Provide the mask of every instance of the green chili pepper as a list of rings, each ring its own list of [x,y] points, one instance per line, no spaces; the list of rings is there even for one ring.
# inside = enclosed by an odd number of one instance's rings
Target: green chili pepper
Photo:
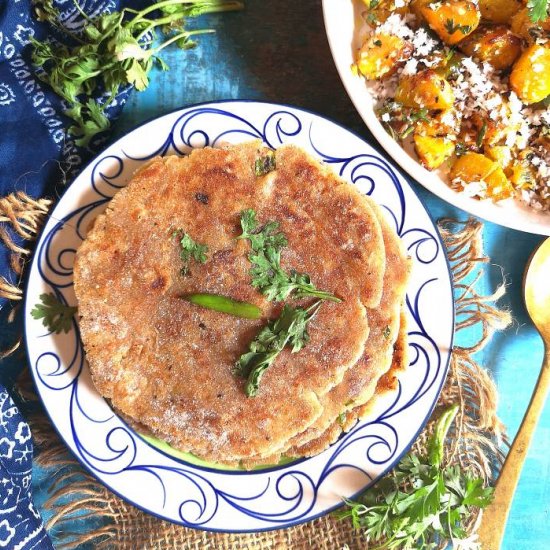
[[[444,411],[437,423],[434,434],[429,445],[429,455],[430,463],[436,467],[440,466],[443,460],[444,446],[445,440],[450,427],[457,413],[459,408],[458,404],[455,404]]]
[[[246,302],[238,301],[225,296],[203,293],[180,296],[186,301],[205,308],[229,314],[238,317],[250,319],[257,319],[261,317],[262,312],[260,308],[253,304]]]

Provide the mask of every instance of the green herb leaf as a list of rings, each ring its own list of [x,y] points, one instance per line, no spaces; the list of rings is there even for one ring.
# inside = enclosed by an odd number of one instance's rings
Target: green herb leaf
[[[468,150],[468,148],[465,143],[461,142],[456,142],[455,147],[455,152],[456,156],[461,156],[465,154]]]
[[[67,333],[70,331],[74,316],[77,311],[76,307],[69,306],[59,301],[53,293],[46,293],[39,296],[41,303],[36,304],[30,315],[35,319],[42,319],[43,324],[49,331],[57,334],[63,332]]]
[[[366,22],[372,26],[374,26],[378,21],[376,14],[371,12],[372,13],[368,13],[366,17]]]
[[[448,33],[450,35],[454,34],[456,31],[460,31],[462,34],[466,35],[472,31],[472,26],[468,25],[462,25],[454,23],[453,19],[447,19],[445,23],[445,29]]]
[[[38,21],[45,22],[58,19],[60,15],[59,10],[54,6],[52,0],[32,0],[32,4],[34,8],[35,15]]]
[[[274,151],[268,151],[265,155],[255,160],[254,170],[256,176],[262,176],[276,169],[276,159]]]
[[[487,128],[487,123],[488,122],[484,121],[483,122],[481,129],[480,129],[476,138],[476,145],[478,149],[482,146],[483,140],[486,134]]]
[[[535,22],[544,21],[548,16],[548,0],[528,0],[527,5],[529,17],[531,21]]]
[[[188,276],[190,272],[189,263],[193,260],[198,263],[204,264],[206,261],[206,254],[208,251],[208,246],[200,244],[194,241],[188,234],[181,230],[174,230],[173,236],[179,238],[180,248],[180,255],[183,265],[180,273],[184,276]]]
[[[343,427],[347,417],[347,413],[344,411],[339,414],[337,418],[338,424]]]
[[[307,326],[320,307],[322,301],[317,301],[306,309],[285,305],[279,318],[269,322],[249,345],[249,351],[243,354],[235,364],[235,374],[247,379],[245,387],[245,392],[248,397],[253,397],[257,395],[261,379],[266,369],[271,366],[281,351],[288,345],[293,353],[300,351],[309,341]]]
[[[72,108],[65,111],[65,115],[72,119],[76,123],[69,127],[69,133],[77,138],[75,141],[77,145],[85,147],[95,135],[108,129],[111,124],[103,112],[103,107],[98,104],[95,100],[89,99],[85,106],[78,102],[74,103]]]
[[[139,62],[135,59],[133,59],[130,66],[126,71],[126,77],[127,81],[135,87],[137,91],[142,91],[146,89],[149,84],[149,80],[147,76],[147,72]]]
[[[376,548],[394,549],[433,548],[445,546],[445,542],[456,541],[467,536],[462,524],[470,517],[472,507],[484,508],[492,501],[493,488],[483,486],[483,480],[455,466],[442,468],[444,444],[448,431],[458,409],[456,404],[443,413],[429,442],[427,456],[406,455],[390,475],[382,479],[379,483],[364,494],[360,502],[346,501],[349,507],[337,515],[351,518],[355,528],[364,530],[368,543],[377,542]]]
[[[252,276],[252,285],[265,295],[270,301],[283,301],[291,295],[295,298],[315,297],[324,300],[340,302],[341,300],[329,292],[318,290],[311,281],[309,275],[292,270],[289,274],[281,268],[281,251],[288,243],[284,234],[277,231],[279,224],[274,221],[268,222],[259,230],[255,210],[249,209],[242,212],[241,217],[242,234],[237,238],[250,240],[252,252],[249,256],[252,267],[250,272]]]
[[[429,121],[429,113],[428,109],[424,108],[418,110],[406,108],[400,103],[390,100],[386,100],[382,107],[377,110],[377,116],[381,119],[385,129],[391,136],[394,140],[402,140],[409,136],[414,130],[418,123],[422,121]],[[383,120],[389,117],[383,115],[390,115],[388,120]]]

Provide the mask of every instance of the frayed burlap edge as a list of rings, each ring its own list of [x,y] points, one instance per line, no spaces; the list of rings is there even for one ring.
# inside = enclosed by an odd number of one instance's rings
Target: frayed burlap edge
[[[106,548],[127,549],[171,548],[186,549],[301,549],[366,548],[366,543],[360,532],[354,530],[349,520],[338,520],[330,515],[289,529],[255,534],[230,534],[208,533],[182,527],[158,519],[144,513],[115,496],[94,478],[84,472],[56,435],[44,413],[40,412],[29,419],[33,433],[38,464],[52,472],[52,482],[44,508],[52,513],[47,526],[58,548],[73,548],[88,543],[101,550]],[[511,321],[510,313],[493,305],[506,292],[503,284],[491,296],[481,296],[474,290],[481,272],[467,284],[463,281],[489,259],[483,253],[481,223],[473,219],[463,222],[446,219],[440,221],[439,226],[452,267],[457,299],[457,331],[476,325],[481,329],[481,336],[473,346],[454,348],[449,373],[432,418],[413,446],[415,452],[424,453],[427,439],[440,412],[449,404],[459,403],[460,407],[456,422],[449,438],[446,461],[474,471],[488,481],[492,480],[503,460],[501,447],[504,437],[503,427],[497,416],[497,390],[489,375],[471,357],[485,345],[495,331],[504,329]],[[48,210],[49,200],[36,201],[21,192],[0,200],[0,238],[13,254],[12,265],[17,275],[21,273],[22,260],[30,251],[15,244],[5,225],[7,221],[17,234],[26,239],[34,238]],[[76,518],[95,517],[102,520],[102,526],[88,533],[70,532]],[[0,296],[19,301],[23,295],[18,286],[0,279]],[[19,392],[25,399],[37,399],[27,376],[20,385]],[[479,514],[473,514],[467,526],[471,545],[479,519]],[[17,349],[18,343],[4,355]]]
[[[10,265],[17,281],[12,283],[0,275],[0,297],[15,302],[22,300],[23,294],[21,287],[21,279],[26,258],[30,256],[30,249],[17,244],[15,240],[16,235],[27,241],[31,241],[35,239],[45,220],[52,202],[47,199],[41,199],[35,200],[23,192],[16,192],[0,199],[0,242],[10,251]],[[0,360],[14,353],[21,346],[21,337],[19,337],[4,350],[0,349]],[[7,318],[8,323],[13,323],[18,307],[14,304]]]

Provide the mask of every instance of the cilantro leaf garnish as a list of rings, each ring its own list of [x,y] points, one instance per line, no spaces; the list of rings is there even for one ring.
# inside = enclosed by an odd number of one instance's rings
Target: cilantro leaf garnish
[[[483,123],[477,135],[476,140],[476,144],[477,148],[481,147],[483,143],[483,138],[484,140],[487,130],[487,122],[483,120]]]
[[[92,138],[109,128],[109,122],[104,113],[122,87],[133,86],[139,91],[146,89],[149,84],[148,74],[156,63],[163,71],[168,68],[158,54],[172,43],[185,50],[194,46],[193,36],[214,31],[199,29],[189,30],[185,28],[186,19],[206,13],[243,9],[242,2],[235,0],[164,0],[154,2],[140,11],[130,8],[94,16],[85,13],[77,1],[73,0],[74,5],[87,22],[81,33],[76,33],[65,27],[61,21],[59,12],[51,0],[32,0],[35,15],[39,21],[47,22],[69,38],[70,46],[49,42],[41,42],[31,37],[32,63],[40,69],[38,76],[69,104],[65,114],[75,122],[67,132],[76,138],[77,145],[87,146]],[[163,41],[155,42],[163,34]],[[104,93],[105,99],[97,100]]]
[[[548,0],[528,0],[527,6],[529,17],[531,21],[535,22],[544,21],[548,16]]]
[[[261,379],[266,369],[271,366],[282,350],[288,345],[293,353],[300,351],[309,341],[309,335],[307,331],[307,326],[320,307],[322,301],[316,301],[306,309],[285,305],[280,316],[275,320],[270,321],[259,333],[249,345],[249,350],[240,357],[235,365],[234,373],[246,379],[245,392],[248,397],[253,397],[257,395]]]
[[[468,152],[468,148],[466,144],[462,142],[456,142],[455,147],[455,153],[457,157],[461,156],[467,153]]]
[[[64,113],[76,123],[69,127],[69,133],[77,138],[77,144],[84,147],[88,145],[90,141],[95,135],[108,129],[111,124],[104,114],[103,109],[95,100],[89,99],[85,105],[78,102]]]
[[[472,31],[472,26],[466,25],[455,24],[453,19],[447,19],[445,23],[445,29],[449,35],[451,35],[458,31],[465,35]]]
[[[396,102],[392,100],[386,100],[382,106],[376,112],[387,132],[396,140],[403,140],[409,136],[420,122],[429,122],[428,109],[422,108],[417,110],[404,107],[401,103]]]
[[[254,168],[256,176],[262,176],[276,169],[276,159],[274,151],[269,151],[259,158],[255,160]]]
[[[181,273],[184,277],[190,274],[190,262],[193,260],[198,263],[204,264],[207,259],[206,254],[208,251],[208,246],[197,243],[193,240],[190,235],[181,230],[176,230],[172,233],[174,237],[178,238],[180,246],[180,255],[183,265]]]
[[[69,333],[74,315],[77,311],[76,307],[69,306],[59,301],[53,293],[44,293],[39,296],[41,303],[36,304],[34,308],[31,312],[32,317],[37,320],[41,319],[44,326],[51,332],[58,334],[62,332]]]
[[[310,297],[340,302],[341,300],[329,292],[318,290],[311,281],[309,275],[292,270],[289,274],[281,268],[281,251],[288,243],[284,234],[278,231],[279,223],[272,220],[259,229],[254,209],[249,209],[241,212],[241,222],[242,234],[237,238],[250,240],[252,251],[249,257],[252,267],[250,271],[252,278],[252,285],[256,288],[271,301],[282,301],[291,296],[296,299]]]
[[[424,457],[410,453],[404,457],[392,473],[366,492],[360,502],[347,501],[348,508],[337,514],[341,518],[350,517],[355,528],[363,530],[368,542],[379,543],[374,547],[395,550],[402,548],[434,548],[444,546],[445,541],[456,541],[467,536],[462,524],[470,517],[472,507],[485,508],[492,500],[493,488],[484,486],[482,479],[456,466],[443,467],[444,445],[449,428],[457,413],[459,407],[455,404],[443,413],[428,444],[428,452]],[[403,486],[408,488],[405,493]]]

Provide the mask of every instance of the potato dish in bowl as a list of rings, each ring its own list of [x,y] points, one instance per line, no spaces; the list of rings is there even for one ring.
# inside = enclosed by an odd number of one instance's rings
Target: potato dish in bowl
[[[354,70],[370,82],[369,88],[377,103],[377,116],[388,132],[406,148],[413,148],[421,164],[429,170],[438,169],[451,187],[473,198],[497,201],[512,197],[518,198],[536,210],[550,211],[550,110],[548,106],[550,91],[550,22],[546,10],[546,3],[529,2],[528,6],[514,0],[363,0],[364,8],[363,16],[368,32],[356,56]]]

